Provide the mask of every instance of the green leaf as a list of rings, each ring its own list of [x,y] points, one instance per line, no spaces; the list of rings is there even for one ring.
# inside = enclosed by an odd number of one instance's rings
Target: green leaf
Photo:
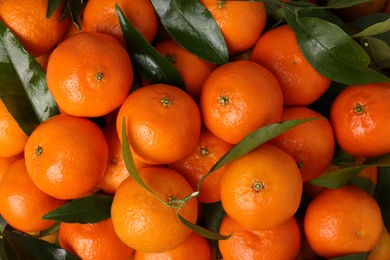
[[[202,214],[201,221],[205,223],[206,228],[214,232],[219,232],[220,226],[224,217],[226,214],[222,206],[222,204],[219,200],[219,202],[211,203],[202,203],[201,206],[202,211],[201,209]],[[217,252],[215,253],[219,254],[218,243],[218,241],[212,239],[211,243],[213,243],[214,247],[215,247]]]
[[[134,162],[134,160],[131,152],[128,138],[126,133],[126,129],[125,118],[123,118],[122,123],[122,153],[126,168],[132,178],[140,185],[149,192],[158,198],[162,203],[167,204],[167,202],[166,202],[153,191],[148,187],[139,174]]]
[[[0,76],[2,83],[0,86],[0,97],[9,111],[17,121],[25,133],[29,135],[36,125],[59,113],[59,110],[55,101],[48,89],[46,83],[46,76],[43,69],[29,53],[25,51],[20,42],[4,23],[0,21]]]
[[[358,38],[372,36],[377,35],[388,32],[390,29],[390,18],[382,22],[379,22],[375,24],[368,27],[362,31],[354,35],[353,36],[353,37]]]
[[[372,60],[372,66],[376,67],[378,69],[390,69],[390,47],[386,42],[381,39],[374,37],[366,37],[362,39],[361,38],[362,45],[370,56]]]
[[[225,240],[231,237],[232,233],[228,235],[222,235],[218,233],[207,229],[203,227],[192,223],[187,220],[179,214],[177,210],[176,214],[181,223],[193,231],[199,234],[208,239],[215,240]]]
[[[197,0],[152,0],[152,3],[163,25],[172,38],[177,42],[185,49],[197,56],[209,62],[217,64],[223,64],[229,62],[229,56],[226,44],[218,25],[208,10]]]
[[[335,189],[340,188],[349,183],[350,183],[351,179],[356,175],[362,170],[367,167],[372,166],[377,166],[381,167],[386,166],[390,166],[390,153],[380,157],[367,159],[363,164],[355,166],[345,167],[320,177],[310,180],[309,182],[316,185],[323,186],[329,188]]]
[[[291,120],[285,121],[285,122],[270,124],[257,129],[246,136],[237,144],[234,146],[216,162],[206,175],[198,182],[198,190],[199,190],[201,183],[213,172],[231,162],[236,159],[241,157],[253,150],[260,145],[270,140],[280,134],[298,125],[318,118],[303,118],[305,119]]]
[[[377,188],[377,200],[379,205],[381,209],[383,220],[387,230],[390,230],[390,176],[390,167],[381,167],[379,170]]]
[[[288,130],[298,125],[312,120],[316,120],[321,118],[304,118],[305,119],[291,120],[285,121],[280,123],[276,123],[267,125],[256,130],[246,136],[237,144],[230,149],[210,170],[210,172],[214,171],[222,167],[232,161],[240,157],[241,157],[255,149],[260,145],[266,142]],[[326,118],[322,118],[324,120]]]
[[[25,259],[38,260],[42,259],[49,260],[73,260],[80,259],[79,257],[54,244],[37,238],[26,234],[22,234],[15,231],[5,231],[3,236],[4,248],[7,258],[8,259]]]
[[[185,89],[183,80],[176,68],[172,65],[170,61],[159,54],[148,42],[131,24],[117,4],[116,9],[123,35],[135,70],[147,81],[152,84],[157,83],[163,83],[172,85],[180,88]]]
[[[39,232],[39,237],[43,237],[49,235],[50,235],[58,231],[61,223],[60,222],[56,222],[55,224],[48,228]]]
[[[310,180],[309,182],[313,184],[333,189],[341,188],[350,182],[350,180],[362,170],[368,166],[355,166],[353,167],[348,167],[338,170],[317,178]]]
[[[43,219],[60,221],[70,223],[79,223],[83,224],[88,223],[95,223],[105,219],[110,218],[110,214],[111,206],[113,200],[113,196],[99,195],[92,195],[76,199],[71,201],[46,214],[42,217]]]
[[[329,8],[336,9],[349,7],[368,2],[371,0],[329,0],[325,8]]]
[[[364,190],[372,196],[374,196],[374,192],[376,187],[375,183],[374,183],[369,179],[363,176],[355,175],[355,176],[351,178],[350,182],[351,184]]]
[[[86,1],[82,0],[67,0],[67,8],[72,21],[75,26],[80,30],[81,30],[81,28],[80,21],[82,20],[81,15],[82,15],[83,7]]]
[[[361,46],[339,27],[334,24],[315,17],[299,17],[299,10],[295,9],[290,6],[286,5],[285,12],[288,24],[294,29],[298,42],[300,48],[305,57],[310,63],[319,73],[332,80],[338,82],[348,85],[365,84],[376,82],[389,82],[390,78],[367,67],[370,63],[370,57]]]
[[[63,0],[48,0],[48,4],[46,12],[46,18],[48,18],[49,19],[58,7],[61,5],[62,1]]]

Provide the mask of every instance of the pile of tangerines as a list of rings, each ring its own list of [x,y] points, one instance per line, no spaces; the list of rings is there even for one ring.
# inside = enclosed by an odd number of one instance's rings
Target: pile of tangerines
[[[329,114],[324,114],[311,107],[329,88],[332,81],[317,72],[305,58],[300,49],[293,29],[286,22],[271,28],[267,27],[267,12],[263,2],[199,0],[216,21],[226,42],[231,60],[221,66],[201,59],[183,48],[162,29],[150,0],[88,0],[84,6],[80,31],[68,18],[61,19],[63,5],[46,19],[47,0],[2,0],[0,4],[0,18],[45,70],[47,86],[61,112],[38,125],[28,137],[1,101],[0,108],[0,216],[16,231],[39,237],[40,232],[53,226],[56,222],[41,217],[73,200],[96,194],[112,195],[111,217],[96,223],[61,223],[55,231],[53,243],[83,259],[211,259],[218,255],[224,259],[326,259],[367,252],[369,259],[390,259],[390,237],[384,225],[380,208],[370,193],[350,183],[338,189],[325,188],[308,182],[342,167],[333,163],[336,148],[340,148],[355,159],[356,163],[390,153],[388,109],[390,94],[390,82],[345,86],[332,103]],[[128,19],[153,47],[176,67],[183,79],[186,90],[164,83],[149,83],[137,74],[127,50],[114,5],[119,5]],[[210,173],[210,169],[234,147],[257,129],[283,121],[308,119]],[[193,224],[203,224],[204,205],[220,204],[223,209],[218,232],[222,238],[214,241],[183,224],[183,220]],[[373,165],[358,174],[376,185],[378,168]],[[127,143],[137,174],[130,176],[123,148]],[[374,0],[377,11],[390,12],[390,2]]]

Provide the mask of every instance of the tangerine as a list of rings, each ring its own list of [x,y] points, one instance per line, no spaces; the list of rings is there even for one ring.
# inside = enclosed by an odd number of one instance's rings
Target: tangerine
[[[54,197],[61,199],[75,199],[86,195],[91,192],[102,178],[106,168],[108,159],[108,145],[100,128],[89,119],[71,116],[66,114],[60,114],[50,118],[39,125],[31,134],[26,144],[25,151],[26,164],[29,175],[35,184],[44,192]]]
[[[226,142],[233,144],[237,143],[248,134],[258,128],[271,123],[279,122],[282,114],[283,104],[283,95],[276,79],[271,72],[255,62],[246,60],[239,60],[222,65],[213,71],[204,83],[201,93],[199,106],[202,116],[203,124],[215,135]]]
[[[126,129],[130,145],[135,155],[148,164],[165,164],[173,162],[182,158],[192,151],[199,138],[201,127],[201,119],[198,107],[194,100],[187,93],[180,89],[171,85],[163,84],[154,84],[138,88],[129,95],[121,106],[117,116],[117,120],[116,124],[119,138],[121,139],[122,135],[122,122],[125,117]]]
[[[191,234],[191,230],[182,224],[178,218],[176,212],[180,206],[179,214],[191,223],[196,223],[198,211],[198,204],[196,198],[192,198],[183,205],[182,200],[191,194],[193,190],[185,178],[175,171],[165,167],[146,167],[139,170],[139,173],[144,183],[165,202],[163,203],[153,194],[137,183],[130,177],[123,181],[115,193],[111,209],[111,215],[116,233],[123,242],[137,251],[148,252],[153,253],[171,250],[178,246]]]
[[[116,39],[111,36],[102,33],[88,32],[80,32],[62,42],[52,53],[49,59],[47,67],[47,82],[48,88],[61,110],[68,114],[83,117],[97,117],[105,115],[120,106],[129,93],[134,78],[132,66],[128,53],[119,43]]]
[[[249,153],[237,159],[226,165],[221,180],[221,203],[226,213],[233,219],[246,228],[252,230],[266,230],[276,228],[294,215],[298,208],[301,200],[303,181],[297,165],[293,158],[285,152],[275,146],[268,144],[264,144]]]

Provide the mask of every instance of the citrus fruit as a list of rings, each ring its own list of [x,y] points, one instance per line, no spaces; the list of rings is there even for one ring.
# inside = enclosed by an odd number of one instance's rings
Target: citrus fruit
[[[254,61],[262,65],[270,71],[271,71],[278,81],[283,94],[284,105],[289,106],[305,106],[310,104],[317,100],[330,86],[331,80],[318,73],[305,58],[298,45],[295,33],[288,25],[283,25],[274,28],[268,31],[261,36],[254,47],[251,53],[250,60]]]
[[[333,258],[353,254],[371,251],[375,246],[379,240],[383,227],[382,215],[379,207],[376,201],[367,193],[363,190],[352,185],[348,185],[338,189],[326,189],[316,196],[309,204],[306,210],[304,218],[304,231],[310,245],[317,254],[326,258]]]
[[[289,107],[284,108],[281,119],[281,121],[294,120],[305,118],[313,118],[313,120],[303,123],[283,133],[272,139],[269,143],[274,145],[286,152],[295,159],[301,173],[303,181],[305,182],[318,176],[325,170],[332,161],[334,153],[334,138],[332,126],[324,116],[317,112],[309,108],[301,106]]]
[[[21,42],[23,46],[32,56],[37,57],[52,50],[61,39],[68,28],[70,19],[69,18],[61,19],[63,10],[63,5],[56,9],[50,18],[46,18],[46,11],[48,2],[45,0],[38,0],[34,1],[26,0],[17,1],[17,2],[10,0],[4,0],[0,2],[0,18],[4,23],[15,35]]]
[[[33,132],[30,136],[26,144],[25,151],[26,164],[29,175],[35,184],[44,192],[54,197],[61,199],[75,199],[86,195],[91,192],[102,178],[107,165],[108,155],[108,145],[100,128],[89,119],[71,116],[66,114],[59,114],[41,123]]]
[[[299,252],[300,248],[300,240],[301,234],[296,219],[292,217],[273,229],[259,231],[255,231],[245,228],[226,214],[222,221],[219,232],[225,235],[232,233],[232,236],[226,240],[219,240],[218,245],[224,260],[255,259],[295,259]]]
[[[253,61],[241,60],[232,62],[222,65],[212,72],[205,82],[201,91],[200,106],[203,124],[215,135],[226,142],[233,144],[237,143],[248,134],[258,128],[271,123],[279,122],[282,113],[283,105],[283,97],[278,82],[271,72]]]
[[[9,112],[3,102],[0,99],[0,157],[11,157],[23,152],[25,144],[26,144],[28,137],[25,133],[20,127],[15,119]]]
[[[125,119],[127,133],[130,144],[135,155],[145,162],[151,164],[166,164],[180,159],[189,153],[196,144],[200,135],[201,125],[200,113],[196,103],[187,93],[180,89],[171,85],[163,84],[155,84],[145,86],[135,90],[129,95],[121,106],[117,116],[117,129],[120,140],[122,136],[122,122]]]
[[[110,218],[94,223],[81,224],[79,223],[69,223],[61,222],[58,235],[58,239],[61,247],[69,251],[86,260],[104,260],[109,259],[126,260],[132,255],[134,250],[123,243],[115,233],[111,218]]]
[[[303,182],[299,170],[293,158],[285,152],[275,146],[268,144],[263,144],[251,152],[237,159],[226,165],[221,180],[221,203],[226,213],[233,219],[246,228],[252,230],[265,230],[275,228],[294,215],[298,208],[301,199]]]
[[[51,211],[64,204],[67,201],[57,199],[50,196],[42,191],[36,186],[27,173],[25,160],[22,158],[11,164],[0,182],[0,203],[1,215],[8,224],[19,231],[28,232],[34,232],[46,229],[55,224],[55,220],[46,220],[42,219],[42,216]]]
[[[153,260],[157,259],[178,260],[184,259],[189,260],[210,260],[210,247],[208,243],[207,239],[196,233],[192,232],[183,242],[173,249],[168,251],[157,253],[148,253],[137,251],[135,251],[134,260]]]
[[[181,76],[184,82],[186,90],[194,100],[198,101],[202,86],[204,82],[210,74],[216,67],[216,65],[201,59],[183,48],[177,43],[172,39],[166,39],[159,42],[154,46],[157,51],[163,56],[169,60],[177,69]]]
[[[263,2],[229,1],[200,0],[200,2],[211,14],[218,25],[226,43],[230,55],[234,55],[252,48],[260,36],[264,29],[266,23],[267,17],[265,6]]]
[[[197,190],[198,184],[220,158],[232,148],[231,144],[225,142],[217,137],[208,130],[203,127],[201,131],[199,140],[192,151],[185,157],[168,165],[171,168],[177,171],[186,178],[194,190]],[[223,173],[224,167],[221,168],[213,172],[203,180],[200,186],[198,200],[203,203],[211,203],[220,201],[220,180]]]
[[[129,93],[133,80],[133,71],[131,62],[128,53],[119,43],[116,39],[111,36],[100,33],[90,32],[80,32],[61,43],[52,53],[49,59],[47,69],[47,82],[48,88],[61,110],[68,114],[83,117],[97,117],[105,115],[120,106]]]
[[[163,203],[158,198],[136,182],[130,177],[123,181],[115,193],[111,209],[111,215],[115,230],[119,237],[124,243],[138,251],[147,252],[161,252],[171,250],[178,246],[190,235],[191,231],[179,221],[176,212],[182,199],[192,194],[193,190],[185,178],[175,171],[171,169],[163,167],[146,167],[139,170],[139,173],[144,183],[165,202]],[[198,206],[196,198],[192,198],[181,207],[179,214],[191,223],[196,223],[198,211]]]
[[[82,29],[85,31],[90,31],[99,32],[111,35],[115,37],[123,44],[125,43],[123,37],[116,9],[116,5],[118,5],[126,17],[133,26],[151,43],[156,35],[158,27],[158,20],[151,1],[145,0],[134,0],[130,1],[122,0],[88,0],[83,13],[83,18]]]
[[[379,156],[390,152],[390,141],[387,137],[390,127],[389,116],[387,112],[390,111],[390,104],[387,99],[390,95],[390,83],[375,83],[369,84],[350,86],[343,89],[336,97],[331,106],[330,117],[331,123],[334,130],[336,141],[340,147],[348,153],[357,157],[362,157],[366,158]]]

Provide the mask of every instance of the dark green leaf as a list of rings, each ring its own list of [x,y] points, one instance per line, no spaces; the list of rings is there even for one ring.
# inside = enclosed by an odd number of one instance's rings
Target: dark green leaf
[[[56,222],[55,224],[48,228],[39,232],[39,237],[42,237],[53,234],[58,231],[60,226],[60,222]]]
[[[389,82],[390,78],[367,67],[370,63],[370,58],[363,48],[339,27],[334,24],[315,17],[299,17],[299,10],[286,6],[285,11],[288,24],[293,28],[296,34],[299,46],[305,57],[318,72],[332,80],[348,85],[365,84],[376,82]]]
[[[57,8],[61,5],[62,1],[63,0],[48,0],[48,4],[46,12],[46,18],[50,18]]]
[[[113,197],[104,195],[92,195],[73,200],[54,210],[46,214],[42,218],[44,219],[60,221],[70,223],[95,223],[105,219],[110,218],[110,213]]]
[[[82,20],[81,15],[83,10],[83,6],[85,2],[84,0],[68,0],[68,7],[69,14],[74,25],[77,26],[77,27],[80,31],[81,29],[80,21]]]
[[[119,21],[128,50],[133,63],[134,69],[147,81],[152,84],[157,83],[165,83],[185,89],[183,81],[180,74],[170,61],[159,54],[148,42],[131,24],[117,4],[116,8],[119,19]]]
[[[57,105],[47,87],[46,82],[46,75],[42,68],[30,54],[26,52],[14,34],[0,20],[0,77],[2,81],[0,88],[0,97],[3,101],[9,111],[15,118],[23,130],[29,135],[36,125],[59,113]]]
[[[172,38],[177,42],[185,49],[197,56],[209,62],[217,64],[223,64],[229,62],[229,56],[226,44],[218,25],[208,10],[197,0],[152,0],[152,3],[163,25]]]
[[[148,187],[139,174],[134,162],[133,157],[131,152],[128,138],[126,133],[126,129],[125,118],[123,118],[122,123],[122,153],[126,168],[132,178],[140,185],[149,192],[158,198],[162,203],[166,204],[166,202],[161,198],[153,191]]]
[[[355,175],[355,176],[351,178],[350,182],[351,184],[360,188],[364,190],[372,196],[374,195],[375,187],[376,189],[376,184],[374,183],[369,179],[363,176]]]
[[[390,153],[380,157],[367,159],[363,164],[355,166],[346,167],[335,171],[320,177],[310,180],[309,182],[316,185],[323,186],[329,188],[336,189],[342,187],[350,182],[352,178],[365,168],[369,166],[379,166],[381,167],[386,166],[390,166]]]
[[[218,233],[207,229],[203,227],[192,223],[187,220],[183,217],[177,212],[177,216],[181,223],[193,231],[209,239],[214,240],[225,240],[231,237],[232,234],[226,235],[222,235]]]
[[[373,37],[368,37],[361,39],[362,45],[370,56],[372,60],[372,65],[370,66],[373,66],[378,69],[390,69],[390,47],[386,42],[379,38]]]
[[[332,260],[366,260],[368,255],[369,255],[369,252],[364,253],[354,254],[353,254],[341,257],[333,258],[330,259]]]
[[[250,152],[256,148],[260,145],[268,141],[286,131],[300,124],[313,120],[319,119],[321,118],[303,118],[305,119],[291,120],[285,121],[285,122],[270,124],[257,129],[246,136],[237,144],[234,146],[215,163],[211,168],[208,173],[204,175],[198,183],[197,189],[199,192],[201,183],[213,172],[231,162],[236,159],[241,157]]]
[[[48,260],[75,260],[80,258],[60,247],[54,244],[37,238],[26,234],[22,234],[15,231],[5,231],[3,238],[4,242],[4,249],[8,259],[21,259],[39,260],[43,259]]]
[[[310,180],[309,182],[316,185],[323,186],[329,188],[335,189],[340,188],[344,186],[350,182],[350,180],[362,170],[368,166],[355,166],[353,167],[348,167],[338,170],[317,178]]]
[[[329,0],[325,8],[331,8],[336,9],[349,7],[368,2],[371,0]]]
[[[243,138],[239,143],[234,146],[223,156],[213,166],[209,171],[210,173],[220,168],[234,160],[243,156],[256,148],[260,145],[268,141],[286,131],[300,124],[313,120],[319,119],[321,118],[305,118],[303,119],[293,120],[289,120],[284,122],[271,124],[264,126],[254,131]]]
[[[377,192],[377,198],[379,205],[381,209],[383,220],[387,230],[390,230],[390,176],[390,167],[381,167],[379,171],[378,177]]]
[[[201,205],[202,211],[202,216],[201,220],[204,222],[206,227],[210,230],[215,232],[219,232],[220,226],[223,219],[226,214],[224,210],[220,201],[219,202],[211,203],[202,203]],[[210,241],[212,242],[216,249],[216,250],[218,254],[218,241],[214,240]]]

